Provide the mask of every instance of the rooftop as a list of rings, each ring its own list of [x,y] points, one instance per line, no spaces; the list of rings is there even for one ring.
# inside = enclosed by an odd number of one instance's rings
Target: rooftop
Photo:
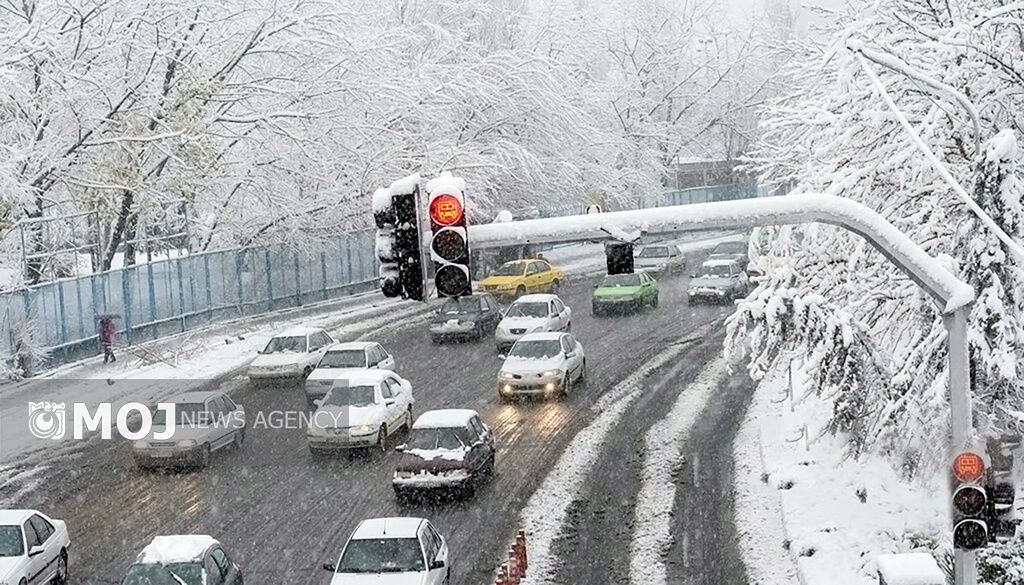
[[[424,412],[417,418],[413,426],[415,428],[447,428],[464,427],[470,419],[478,414],[475,410],[467,409],[441,409]]]
[[[415,538],[420,525],[426,520],[421,518],[403,517],[390,517],[386,518],[376,518],[363,520],[352,535],[353,540],[380,538]]]
[[[154,537],[151,543],[144,548],[138,558],[137,563],[158,563],[162,564],[187,562],[200,560],[207,549],[212,546],[220,543],[209,535],[167,535]]]

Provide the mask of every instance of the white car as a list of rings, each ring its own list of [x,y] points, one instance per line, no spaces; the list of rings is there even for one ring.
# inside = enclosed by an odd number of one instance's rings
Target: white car
[[[301,378],[307,376],[315,367],[329,347],[334,344],[333,338],[325,331],[321,329],[297,328],[273,337],[248,368],[248,375],[251,380],[288,378]]]
[[[507,400],[516,395],[529,395],[548,396],[554,394],[565,396],[570,394],[575,384],[585,382],[586,362],[583,347],[571,333],[529,333],[514,344],[507,357],[501,356],[505,360],[498,377],[498,385],[499,395],[502,400]]]
[[[333,451],[377,447],[382,451],[386,449],[387,438],[400,429],[410,429],[414,420],[413,413],[414,400],[410,383],[390,370],[350,370],[344,377],[335,380],[332,387],[323,398],[316,401],[317,410],[312,415],[306,432],[310,451],[315,455]]]
[[[392,517],[369,519],[362,521],[348,540],[337,563],[325,563],[323,568],[333,573],[330,585],[441,585],[449,582],[450,567],[449,552],[446,541],[428,520],[420,518]]]
[[[495,331],[495,339],[499,353],[505,351],[524,335],[538,332],[571,331],[571,309],[563,303],[556,294],[530,294],[521,297],[511,304]]]
[[[643,247],[634,259],[634,265],[636,269],[660,274],[669,275],[679,270],[683,270],[685,266],[684,257],[678,246],[671,244],[651,244]]]
[[[130,565],[119,585],[156,585],[160,584],[177,585],[243,585],[243,575],[241,569],[227,554],[220,542],[208,535],[189,534],[157,536],[142,551],[138,556],[135,563]]]
[[[338,343],[329,347],[306,380],[305,388],[308,404],[313,408],[314,400],[322,398],[331,387],[336,379],[343,376],[352,369],[371,369],[394,370],[395,360],[393,356],[382,347],[379,343],[363,341],[357,342]]]
[[[133,442],[133,457],[138,467],[144,468],[187,465],[205,468],[209,463],[212,452],[229,447],[240,448],[245,438],[246,422],[244,409],[222,391],[195,391],[181,394],[166,401],[175,404],[173,435],[169,438],[155,438],[166,434],[168,425],[167,412],[161,409],[154,410],[150,436]]]
[[[14,585],[33,585],[49,583],[61,585],[68,582],[68,551],[70,544],[69,534],[65,522],[51,518],[36,510],[24,509],[0,510],[0,583]]]

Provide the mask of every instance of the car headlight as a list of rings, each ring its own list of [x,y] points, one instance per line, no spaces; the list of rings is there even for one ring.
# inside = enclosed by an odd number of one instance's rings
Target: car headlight
[[[143,450],[148,448],[148,442],[144,440],[136,440],[132,446],[136,449]]]
[[[501,371],[498,376],[502,379],[514,379],[514,374],[511,372],[505,371]]]
[[[373,430],[373,426],[366,424],[352,427],[352,434],[358,434],[362,435],[371,433]]]
[[[549,370],[542,373],[542,377],[561,377],[565,374],[563,370]]]
[[[197,441],[193,439],[183,439],[177,443],[177,447],[187,448],[191,448],[197,446]]]
[[[476,322],[472,320],[460,320],[459,322],[461,326],[462,325],[470,327],[474,327],[476,326]]]

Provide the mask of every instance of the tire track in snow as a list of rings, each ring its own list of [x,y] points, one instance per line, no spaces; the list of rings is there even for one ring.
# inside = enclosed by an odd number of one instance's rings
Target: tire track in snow
[[[726,375],[726,365],[723,357],[718,357],[701,370],[696,379],[683,390],[672,409],[665,418],[654,424],[645,436],[646,454],[644,459],[642,484],[636,502],[630,554],[630,582],[639,585],[658,585],[667,583],[667,572],[664,557],[672,543],[672,520],[676,496],[675,476],[683,457],[683,447],[695,422],[704,410],[708,401],[719,382]],[[692,464],[695,485],[699,470],[696,455]]]

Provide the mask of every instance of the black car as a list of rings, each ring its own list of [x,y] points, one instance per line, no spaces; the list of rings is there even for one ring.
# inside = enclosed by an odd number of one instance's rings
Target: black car
[[[171,535],[155,537],[138,556],[135,563],[130,566],[119,583],[121,585],[243,585],[243,577],[241,569],[228,555],[218,541],[207,535]]]
[[[502,318],[501,307],[492,295],[485,293],[478,293],[462,297],[447,299],[429,323],[429,330],[432,341],[438,343],[446,339],[465,338],[478,340],[492,334]]]
[[[490,427],[483,423],[476,411],[465,409],[446,409],[424,412],[414,423],[405,444],[399,447],[402,455],[396,467],[392,481],[395,494],[400,501],[413,495],[441,490],[473,490],[479,482],[491,476],[494,471],[496,446]]]

